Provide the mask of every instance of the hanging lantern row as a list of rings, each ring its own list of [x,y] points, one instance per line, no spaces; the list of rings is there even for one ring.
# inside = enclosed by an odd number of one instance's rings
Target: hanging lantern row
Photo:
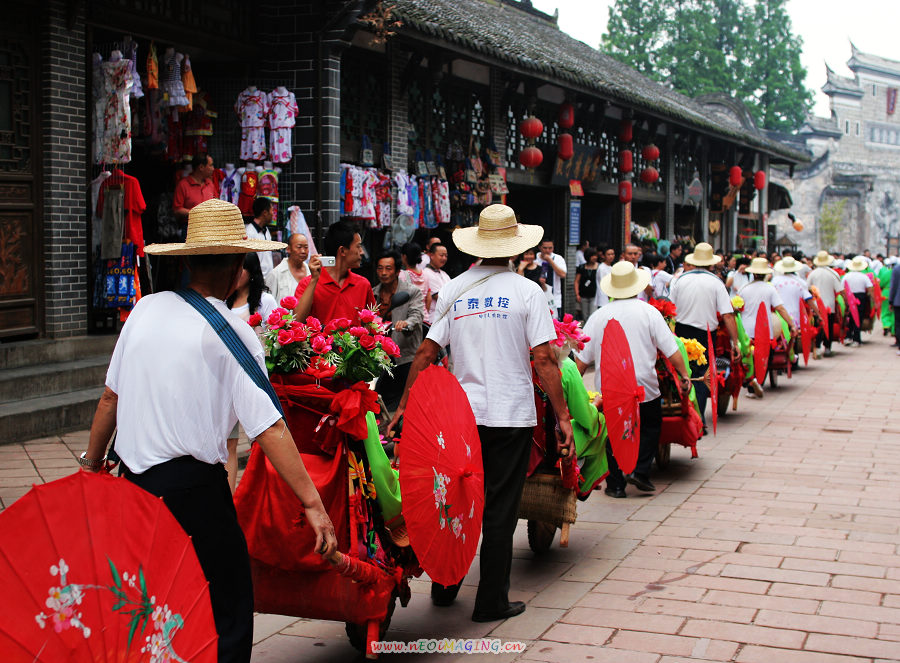
[[[742,170],[740,166],[731,166],[729,173],[729,184],[733,187],[737,187],[741,186],[743,179],[743,175]]]
[[[560,132],[558,136],[558,158],[563,161],[567,161],[573,157],[574,153],[574,141],[573,137],[570,133]],[[557,123],[560,129],[571,129],[574,125],[574,105],[567,101],[560,106]]]
[[[540,119],[532,115],[521,122],[519,129],[523,137],[527,139],[528,145],[519,152],[519,160],[522,165],[527,168],[535,168],[540,165],[543,159],[543,154],[541,150],[534,145],[534,140],[543,133],[544,127]]]
[[[558,126],[563,129],[571,129],[574,125],[574,105],[570,102],[566,101],[560,107],[558,118]]]
[[[621,150],[619,153],[619,171],[625,174],[633,172],[633,154],[631,150]]]
[[[564,161],[571,159],[574,154],[574,145],[573,136],[568,133],[561,133],[558,137],[558,158]]]
[[[800,232],[804,229],[804,224],[798,219],[793,222],[792,227],[793,227],[795,231]]]
[[[659,172],[655,167],[649,166],[641,171],[640,177],[643,182],[648,184],[652,184],[658,181],[659,177]]]
[[[633,138],[633,124],[631,120],[627,119],[623,119],[620,123],[620,129],[619,138],[622,143],[630,143]]]
[[[659,180],[659,172],[654,166],[647,166],[641,171],[640,176],[641,181],[648,184],[653,184]],[[659,159],[660,155],[660,150],[656,145],[651,143],[645,146],[642,150],[642,157],[647,161],[653,162]]]
[[[764,171],[760,170],[754,174],[754,185],[755,189],[760,190],[764,189],[766,185],[766,176]]]
[[[659,159],[660,155],[660,150],[656,145],[651,143],[642,149],[642,155],[645,160],[650,161],[655,161]]]
[[[629,180],[623,180],[619,182],[618,189],[618,193],[619,201],[624,204],[630,203],[632,199],[632,182]]]
[[[529,145],[522,149],[519,154],[519,161],[524,167],[533,169],[538,167],[542,162],[543,158],[543,154],[541,150],[533,145]]]

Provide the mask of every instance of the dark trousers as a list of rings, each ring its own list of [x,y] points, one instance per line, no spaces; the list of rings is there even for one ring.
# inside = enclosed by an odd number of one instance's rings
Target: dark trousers
[[[126,468],[123,474],[127,479],[152,494],[161,498],[191,539],[202,569],[208,581],[213,614],[218,637],[218,663],[247,663],[251,655],[253,627],[253,599],[249,557],[245,538],[239,526],[224,466],[204,463],[186,455],[155,466],[141,474],[135,474]]]
[[[710,395],[709,388],[699,379],[703,377],[708,369],[708,365],[701,365],[694,362],[690,362],[690,370],[701,415],[705,426],[705,415],[706,405]],[[708,336],[706,328],[702,330],[695,327],[680,323],[676,323],[674,332],[676,336],[693,339],[701,343],[705,348],[708,344]]]
[[[894,315],[894,330],[895,338],[897,342],[898,346],[900,346],[900,306],[892,306],[893,311]]]
[[[640,404],[640,436],[638,456],[634,472],[642,477],[649,477],[653,461],[658,451],[662,420],[661,397]],[[609,474],[607,478],[607,486],[613,489],[624,488],[625,484],[624,476],[611,451],[611,445],[607,444],[606,450],[609,467]]]
[[[837,314],[833,311],[828,314],[828,319],[822,322],[822,326],[828,325],[829,335],[826,335],[824,329],[819,330],[816,340],[816,346],[824,345],[826,351],[831,351],[832,343],[832,338],[830,337],[834,330],[834,326],[839,320]]]
[[[375,386],[375,390],[382,398],[385,405],[391,413],[395,411],[399,405],[411,367],[411,362],[406,364],[395,366],[392,370],[393,375],[383,374],[377,379]]]
[[[860,323],[870,315],[869,297],[867,293],[862,293],[853,293],[858,301],[858,311]],[[852,316],[848,311],[849,321],[849,336],[851,341],[861,343],[861,331],[860,326],[856,325]]]
[[[485,484],[485,505],[483,514],[482,541],[480,552],[480,578],[474,610],[483,613],[496,613],[507,609],[514,534],[518,519],[518,510],[527,470],[533,428],[518,428],[478,426],[481,442]]]

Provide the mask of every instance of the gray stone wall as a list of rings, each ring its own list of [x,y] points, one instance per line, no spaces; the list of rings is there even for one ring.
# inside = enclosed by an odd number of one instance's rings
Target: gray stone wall
[[[85,107],[85,45],[84,4],[53,0],[47,3],[42,29],[42,88],[43,192],[45,284],[45,326],[48,337],[62,338],[86,333],[89,296],[87,242],[87,190],[86,157],[88,124]],[[68,12],[74,12],[74,22],[68,23]]]

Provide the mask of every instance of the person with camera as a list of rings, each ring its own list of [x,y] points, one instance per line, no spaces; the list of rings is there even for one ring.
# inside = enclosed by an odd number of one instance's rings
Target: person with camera
[[[293,314],[301,321],[312,315],[324,324],[336,318],[348,318],[356,325],[360,323],[359,310],[375,305],[374,293],[368,280],[352,271],[360,266],[362,259],[362,248],[361,237],[356,226],[350,221],[342,220],[328,227],[323,244],[328,256],[313,255],[309,261],[310,275],[299,282],[294,296],[299,300]]]

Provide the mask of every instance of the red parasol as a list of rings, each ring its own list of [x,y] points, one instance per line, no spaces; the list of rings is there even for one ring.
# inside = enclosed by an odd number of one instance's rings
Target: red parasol
[[[873,288],[874,305],[872,311],[870,311],[870,317],[874,320],[877,316],[880,320],[880,315],[882,304],[884,297],[882,293],[880,285],[872,273],[867,273],[867,275],[872,282]]]
[[[815,335],[814,329],[810,323],[805,301],[800,297],[800,322],[801,342],[802,352],[804,360],[804,365],[808,365],[808,359],[811,349],[812,340]]]
[[[831,334],[829,319],[830,309],[825,305],[820,295],[815,296],[817,306],[826,338],[830,340]]]
[[[858,308],[858,301],[857,299],[850,289],[849,283],[845,281],[844,286],[844,292],[846,301],[852,318],[857,328],[860,326],[860,320]]]
[[[764,303],[759,306],[755,323],[754,344],[754,368],[755,378],[759,384],[763,383],[765,378],[768,365],[771,348],[771,343],[769,315],[766,305]]]
[[[162,501],[123,478],[81,472],[35,488],[0,515],[0,577],[5,578],[0,600],[0,647],[5,662],[114,661],[217,661],[217,641],[207,583],[189,538]]]
[[[621,324],[613,318],[606,324],[601,347],[601,360],[600,367],[604,414],[614,457],[623,473],[628,474],[634,471],[639,451],[640,429],[639,406],[644,396],[644,388],[637,385],[633,360],[629,344]]]
[[[716,434],[718,411],[718,377],[717,373],[715,351],[712,334],[707,323],[707,344],[709,355],[708,359],[710,376],[710,396],[712,411],[712,419],[714,436]]]
[[[467,396],[455,377],[442,367],[430,366],[419,374],[410,392],[404,419],[401,443],[402,455],[399,477],[402,495],[402,513],[406,523],[412,548],[421,564],[433,581],[445,585],[454,585],[465,576],[474,557],[480,533],[484,503],[484,479],[480,441],[476,424]]]

